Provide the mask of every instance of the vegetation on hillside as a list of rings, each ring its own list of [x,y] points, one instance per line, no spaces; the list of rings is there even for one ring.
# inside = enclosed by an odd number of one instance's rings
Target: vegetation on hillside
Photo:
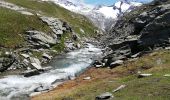
[[[43,94],[33,98],[33,100],[68,100],[66,99],[73,100],[94,100],[95,97],[100,94],[106,92],[110,92],[114,95],[116,100],[169,100],[170,98],[170,77],[165,77],[164,75],[170,73],[170,51],[164,51],[160,50],[162,51],[157,51],[150,54],[147,54],[144,56],[135,61],[127,62],[123,65],[113,69],[104,68],[102,69],[97,69],[93,68],[89,70],[82,75],[78,78],[76,80],[70,81],[60,86],[54,90],[46,94]],[[143,78],[138,78],[138,72],[145,73],[153,74],[152,76]],[[119,91],[114,93],[111,91],[122,85],[126,85],[126,87]],[[89,75],[93,79],[89,80],[83,80],[84,77],[88,77]]]
[[[51,2],[43,2],[36,0],[38,1],[34,0],[6,0],[6,1],[16,4],[16,5],[24,7],[29,9],[34,13],[40,13],[47,16],[51,17],[55,17],[60,19],[69,23],[75,32],[79,33],[82,36],[94,36],[94,30],[97,29],[87,18],[79,14],[74,13],[69,11],[62,7]],[[85,33],[84,33],[79,30],[83,29]]]
[[[51,32],[50,28],[40,20],[39,19],[37,16],[29,16],[21,14],[12,10],[7,9],[5,8],[1,8],[0,6],[0,38],[1,36],[0,41],[0,46],[4,47],[8,47],[13,48],[18,47],[24,44],[24,40],[23,36],[26,30],[32,29],[36,29],[40,31],[46,32],[48,32],[46,33]]]
[[[39,13],[46,16],[58,18],[68,23],[72,27],[75,32],[79,34],[79,36],[83,36],[87,37],[90,36],[94,36],[94,31],[96,28],[87,18],[83,16],[69,11],[51,2],[42,2],[34,0],[6,0],[4,1],[10,2],[19,6],[21,6],[27,8],[28,8],[29,11],[35,14],[36,15],[31,16],[20,14],[21,13],[8,9],[0,7],[0,24],[1,22],[0,29],[0,46],[3,47],[12,48],[16,48],[21,47],[25,45],[24,35],[25,31],[33,29],[37,29],[36,30],[48,33],[52,32],[52,30],[38,18],[37,13]],[[81,29],[85,31],[83,33],[81,30]],[[62,44],[61,42],[62,46],[61,48],[63,48],[63,42]],[[57,48],[61,45],[59,43],[59,46]]]

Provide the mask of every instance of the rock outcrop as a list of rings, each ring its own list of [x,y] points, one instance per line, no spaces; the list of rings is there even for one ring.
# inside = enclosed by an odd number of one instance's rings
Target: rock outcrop
[[[38,31],[30,30],[32,31],[27,31],[26,33],[28,34],[27,37],[28,42],[32,45],[37,48],[44,48],[42,47],[46,48],[50,48],[52,46],[50,45],[55,45],[57,43],[57,39],[56,39],[51,36],[46,34],[46,33]]]
[[[9,53],[10,54],[5,54],[4,56],[0,58],[0,72],[2,72],[6,70],[10,67],[11,67],[11,66],[16,60],[16,59],[14,55]]]
[[[167,0],[156,0],[148,4],[144,5],[136,9],[136,10],[126,14],[118,20],[114,27],[112,28],[108,34],[103,37],[102,36],[103,44],[106,46],[112,49],[112,52],[111,52],[104,57],[104,59],[107,59],[107,62],[105,62],[105,66],[111,66],[112,64],[116,65],[115,64],[114,62],[122,60],[126,60],[130,58],[135,58],[142,55],[143,54],[142,52],[153,50],[157,48],[165,48],[169,46],[170,44],[170,18],[170,2]],[[105,60],[101,61],[104,62],[104,61]]]

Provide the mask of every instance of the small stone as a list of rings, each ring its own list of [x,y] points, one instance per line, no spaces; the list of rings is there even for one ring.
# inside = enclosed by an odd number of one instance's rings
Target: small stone
[[[104,65],[95,65],[96,68],[100,68]]]
[[[115,97],[110,93],[108,92],[104,93],[103,93],[98,96],[97,96],[95,100],[111,100]]]
[[[23,56],[25,58],[29,58],[30,56],[26,54],[21,54],[21,56]]]
[[[132,58],[136,58],[140,56],[142,54],[140,52],[131,56]]]
[[[33,91],[35,92],[39,92],[46,91],[50,90],[50,87],[46,86],[41,86],[37,88]]]
[[[170,77],[170,74],[166,74],[163,76],[167,77]]]
[[[23,75],[25,76],[23,77],[29,77],[41,74],[39,71],[34,69],[35,70],[29,70],[22,73],[20,74]]]
[[[142,78],[152,76],[152,74],[140,74],[139,73],[138,78]]]
[[[32,66],[37,69],[42,69],[42,68],[39,64],[35,63],[31,63]]]
[[[126,85],[122,85],[117,88],[118,89],[113,90],[113,92],[115,92],[119,91],[124,88],[126,87]]]
[[[86,80],[90,80],[92,78],[90,77],[86,77],[82,79]]]
[[[170,50],[170,47],[165,47],[166,50]]]
[[[44,52],[42,56],[47,59],[49,60],[52,59],[52,56],[49,55],[45,53]]]
[[[113,68],[115,67],[123,64],[123,60],[118,60],[114,62],[113,61],[110,65],[112,69]]]

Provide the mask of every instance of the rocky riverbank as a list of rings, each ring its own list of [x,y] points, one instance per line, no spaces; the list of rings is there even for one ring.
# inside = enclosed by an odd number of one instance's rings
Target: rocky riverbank
[[[132,11],[123,15],[112,28],[109,33],[108,33],[100,38],[101,42],[100,42],[105,48],[104,53],[105,57],[101,60],[100,61],[96,61],[95,65],[97,68],[100,67],[107,67],[114,68],[119,65],[122,65],[124,61],[131,59],[138,59],[138,57],[140,57],[144,54],[151,52],[154,50],[165,49],[169,49],[170,44],[169,39],[170,39],[169,30],[170,28],[169,23],[170,23],[169,19],[170,15],[169,16],[170,8],[170,4],[169,0],[154,0],[154,1],[148,4],[143,5]]]
[[[110,98],[108,99],[104,99],[102,100],[116,99],[121,100],[125,100],[129,99],[130,100],[134,99],[143,100],[143,99],[148,100],[154,100],[158,98],[166,100],[169,100],[169,88],[170,90],[169,83],[169,77],[170,69],[169,65],[170,65],[169,59],[170,55],[169,50],[161,50],[159,51],[154,51],[153,53],[147,54],[144,55],[137,60],[133,60],[125,61],[124,64],[112,69],[108,68],[98,68],[92,67],[87,70],[82,74],[75,79],[73,80],[68,81],[60,85],[51,91],[37,95],[32,97],[32,100],[86,100],[99,100],[95,98]]]
[[[86,41],[85,37],[81,37],[81,40],[79,35],[74,30],[71,25],[67,24],[69,23],[67,22],[55,17],[50,17],[46,15],[45,15],[41,12],[39,13],[36,11],[29,8],[22,7],[15,4],[4,1],[0,1],[0,7],[6,8],[12,10],[12,11],[20,13],[25,16],[36,16],[37,20],[43,24],[44,25],[40,27],[47,27],[48,31],[45,32],[38,29],[29,27],[28,29],[24,29],[20,35],[24,41],[24,43],[19,43],[23,45],[21,45],[13,46],[16,48],[11,48],[3,46],[1,46],[0,51],[0,72],[2,73],[6,71],[13,70],[26,70],[26,72],[20,73],[18,74],[27,74],[24,76],[31,76],[35,74],[40,74],[40,73],[45,71],[50,68],[43,68],[43,65],[51,61],[52,58],[59,54],[68,52],[82,48]],[[85,32],[82,28],[81,31],[85,33]],[[43,3],[45,2],[41,2],[39,3]],[[32,73],[32,75],[30,74],[28,73]]]
[[[94,63],[95,68],[89,69],[86,73],[74,80],[64,84],[60,86],[53,91],[49,92],[33,98],[33,99],[38,100],[42,99],[42,97],[46,97],[47,100],[50,98],[52,99],[61,100],[69,99],[74,100],[80,99],[81,100],[91,100],[96,98],[96,100],[100,99],[104,100],[108,100],[113,98],[124,99],[141,99],[141,97],[146,99],[153,98],[163,98],[167,100],[170,98],[166,93],[170,91],[168,90],[163,91],[161,87],[165,87],[169,89],[168,85],[169,79],[167,78],[169,71],[169,61],[168,59],[170,42],[169,41],[170,36],[169,33],[169,24],[170,0],[154,0],[153,2],[144,5],[134,10],[129,13],[125,13],[117,22],[109,33],[103,35],[100,39],[100,44],[106,49],[103,49],[104,56],[103,59],[96,60]],[[116,92],[119,90],[123,92]],[[115,93],[116,97],[113,96]],[[124,91],[120,89],[125,89]]]

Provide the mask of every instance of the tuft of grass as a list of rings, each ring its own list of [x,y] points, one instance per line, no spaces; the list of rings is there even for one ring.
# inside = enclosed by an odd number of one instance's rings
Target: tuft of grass
[[[111,92],[114,96],[116,100],[169,100],[170,98],[170,77],[166,77],[163,75],[168,74],[170,74],[170,51],[156,51],[156,52],[149,54],[146,55],[140,58],[136,61],[131,62],[127,62],[123,65],[117,67],[113,69],[102,68],[104,69],[91,69],[89,70],[74,81],[71,81],[60,86],[54,90],[48,93],[44,94],[38,96],[33,98],[33,100],[68,100],[66,99],[73,100],[94,100],[96,96],[102,93],[107,92]],[[144,78],[137,78],[138,74],[136,73],[139,71],[142,73],[149,73],[153,74],[152,76]],[[112,93],[113,90],[120,86],[121,85],[126,85],[126,87],[118,92]],[[87,76],[91,76],[92,79],[87,81],[82,79]]]
[[[65,9],[66,8],[60,7],[61,6],[55,4],[51,2],[45,2],[33,0],[6,0],[6,1],[16,4],[16,5],[24,7],[29,9],[34,13],[40,13],[44,15],[58,18],[69,23],[73,29],[77,33],[81,35],[79,36],[87,36],[85,37],[90,36],[88,37],[92,36],[95,36],[94,30],[98,29],[85,17],[79,14],[74,13]],[[85,32],[85,34],[83,34],[80,32],[80,28],[84,30]]]
[[[39,19],[37,16],[30,16],[24,15],[14,11],[5,8],[1,8],[0,6],[0,37],[0,46],[10,48],[16,48],[23,45],[24,43],[24,33],[25,31],[30,29],[34,29],[45,32],[51,32],[50,28],[41,21]]]
[[[52,49],[57,51],[57,53],[59,53],[63,52],[63,51],[65,48],[65,41],[69,38],[71,38],[71,33],[67,33],[69,32],[65,33],[64,33],[61,38],[59,43],[52,47]]]

